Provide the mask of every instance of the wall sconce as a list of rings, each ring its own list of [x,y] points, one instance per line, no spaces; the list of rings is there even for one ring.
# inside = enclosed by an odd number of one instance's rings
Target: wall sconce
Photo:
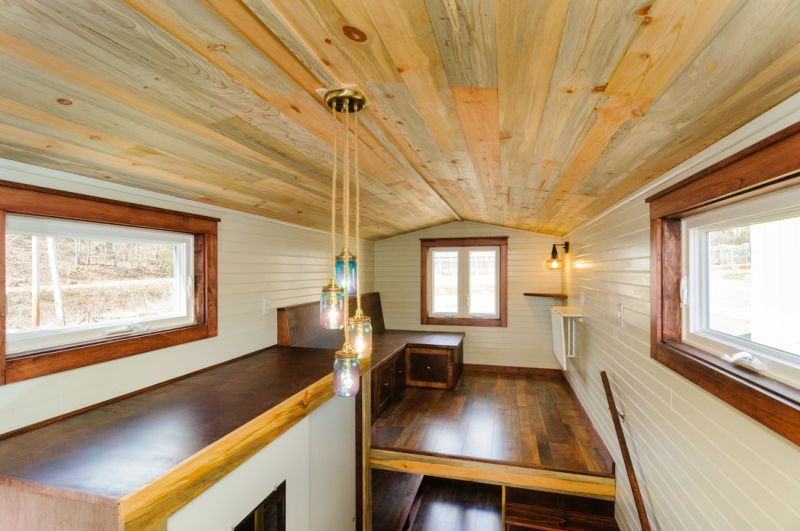
[[[563,247],[565,255],[569,252],[569,242],[565,242],[562,244],[553,244],[551,253],[551,257],[545,262],[546,267],[551,270],[558,270],[562,269],[563,265],[563,261],[559,258],[557,248],[559,246]]]

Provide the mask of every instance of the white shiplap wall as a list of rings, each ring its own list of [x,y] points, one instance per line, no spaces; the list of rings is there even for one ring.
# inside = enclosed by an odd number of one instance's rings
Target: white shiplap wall
[[[625,429],[657,530],[800,530],[800,448],[711,395],[650,358],[650,269],[649,214],[644,199],[654,188],[615,207],[567,236],[572,248],[564,276],[570,304],[579,306],[582,293],[585,297],[584,320],[580,330],[578,358],[571,359],[567,377],[618,463],[618,493],[617,518],[623,529],[638,529],[638,520],[606,404],[599,374],[602,369],[609,373],[620,409],[626,413]],[[668,174],[659,185],[664,187],[800,118],[800,101],[795,97]],[[624,326],[618,319],[618,304],[624,305]]]
[[[121,186],[79,176],[0,159],[0,179],[21,182],[95,196],[116,199],[221,218],[219,230],[219,335],[213,338],[0,387],[0,433],[68,412],[178,376],[275,344],[277,334],[276,307],[318,300],[321,287],[328,281],[329,240],[327,233],[269,220],[265,218]],[[373,290],[373,244],[365,241],[364,249],[365,291]],[[261,314],[261,299],[268,299],[270,309],[266,317]]]
[[[557,368],[558,364],[553,355],[550,327],[550,307],[562,301],[556,299],[524,297],[522,292],[561,292],[561,274],[545,269],[544,264],[555,241],[551,236],[473,222],[455,222],[379,241],[375,245],[375,284],[381,295],[386,326],[392,329],[465,331],[465,363],[530,367]],[[508,236],[508,328],[420,325],[420,238],[475,237],[480,236]]]

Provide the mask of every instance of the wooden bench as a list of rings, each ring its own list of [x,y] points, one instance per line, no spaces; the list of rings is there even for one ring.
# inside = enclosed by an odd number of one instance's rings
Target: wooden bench
[[[464,334],[459,332],[437,332],[394,330],[386,330],[379,292],[362,294],[362,307],[365,313],[371,317],[373,328],[373,350],[370,363],[371,371],[372,398],[371,417],[375,418],[391,404],[400,399],[406,386],[452,389],[457,384],[463,369],[463,344]],[[319,324],[319,303],[313,302],[278,309],[278,346],[332,349],[339,349],[343,342],[343,330],[324,330]],[[355,298],[350,304],[351,314],[355,312]]]

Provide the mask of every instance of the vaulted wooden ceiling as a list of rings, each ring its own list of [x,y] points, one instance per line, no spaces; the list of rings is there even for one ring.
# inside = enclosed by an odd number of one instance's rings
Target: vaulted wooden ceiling
[[[11,0],[0,3],[0,156],[260,214],[313,227],[327,228],[333,122],[317,91],[352,83],[365,91],[369,103],[362,117],[361,144],[364,234],[374,239],[463,218],[560,235],[796,92],[800,90],[800,15],[796,0],[207,0]]]

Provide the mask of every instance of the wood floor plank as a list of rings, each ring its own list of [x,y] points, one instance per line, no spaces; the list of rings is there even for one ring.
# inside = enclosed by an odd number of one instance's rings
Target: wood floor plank
[[[455,389],[450,391],[408,388],[403,399],[388,409],[373,425],[373,447],[397,451],[430,453],[435,455],[495,461],[518,466],[609,476],[613,476],[613,461],[563,377],[559,376],[466,371]]]

